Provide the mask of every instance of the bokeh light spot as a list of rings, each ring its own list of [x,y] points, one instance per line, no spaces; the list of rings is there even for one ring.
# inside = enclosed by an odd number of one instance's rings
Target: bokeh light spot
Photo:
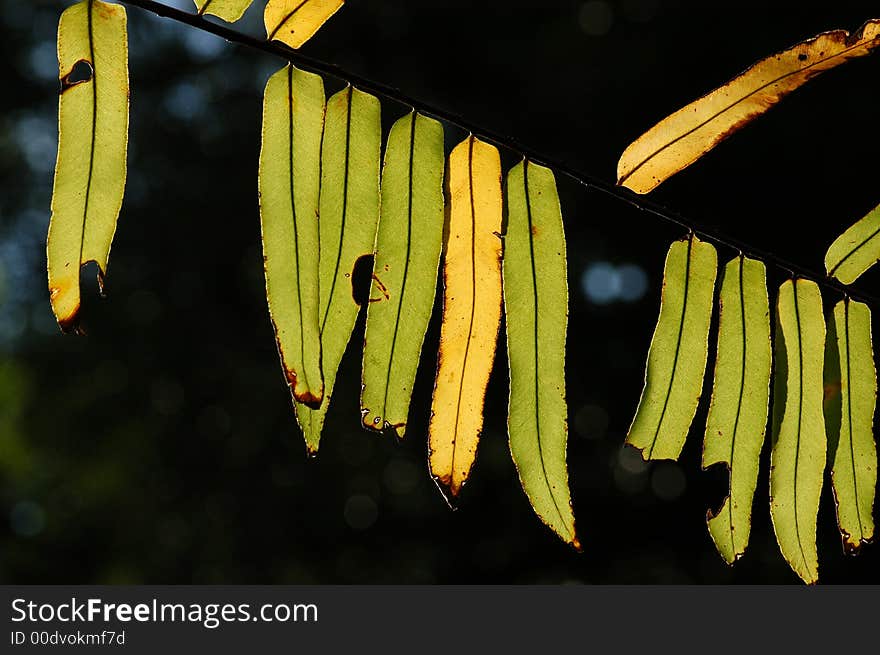
[[[655,495],[662,500],[667,501],[672,501],[677,499],[684,493],[686,486],[686,479],[679,465],[673,462],[664,462],[658,465],[652,476],[651,483],[651,487]]]
[[[613,11],[609,3],[602,0],[592,0],[582,5],[579,16],[579,20],[582,31],[589,36],[602,36],[608,33],[613,25]]]
[[[354,530],[362,531],[371,527],[376,521],[378,517],[378,509],[374,500],[369,496],[362,494],[355,494],[347,499],[344,509],[344,518],[346,523]]]
[[[646,293],[648,285],[648,278],[643,268],[635,264],[626,264],[618,267],[617,271],[620,285],[619,290],[619,298],[626,302],[632,302],[640,300]]]
[[[575,430],[579,436],[589,439],[600,439],[605,436],[609,423],[609,417],[605,409],[597,405],[589,404],[580,408],[575,415],[574,424]]]
[[[10,513],[10,525],[12,532],[18,536],[25,537],[35,537],[43,531],[46,521],[45,513],[42,507],[38,504],[32,501],[25,500],[19,502],[14,505]]]
[[[607,262],[597,262],[588,266],[584,272],[582,279],[582,286],[587,299],[595,304],[604,305],[614,301],[618,297],[620,290],[620,278],[614,266]]]

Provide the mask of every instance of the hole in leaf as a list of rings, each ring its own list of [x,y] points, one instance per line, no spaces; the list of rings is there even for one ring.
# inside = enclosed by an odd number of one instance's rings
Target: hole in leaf
[[[85,60],[79,60],[68,74],[60,79],[61,89],[62,93],[68,89],[82,83],[92,81],[94,71],[91,63]]]
[[[369,300],[372,282],[372,272],[374,259],[373,255],[363,255],[357,259],[351,275],[352,295],[355,302],[359,305],[367,304]]]

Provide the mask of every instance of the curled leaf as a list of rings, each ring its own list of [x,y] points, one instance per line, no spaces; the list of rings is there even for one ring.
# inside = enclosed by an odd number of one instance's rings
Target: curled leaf
[[[283,369],[294,399],[314,407],[319,407],[323,396],[319,315],[318,262],[318,214],[321,144],[324,113],[324,86],[320,77],[289,65],[275,73],[269,80],[265,89],[259,175],[260,212],[267,299]]]
[[[880,259],[880,205],[851,226],[832,243],[825,256],[825,265],[828,275],[837,279],[846,284],[851,284],[857,279]]]
[[[437,121],[414,112],[395,122],[388,137],[382,174],[380,215],[363,353],[363,370],[361,404],[362,423],[366,428],[379,431],[393,430],[400,439],[404,436],[412,391],[424,338],[433,307],[442,242],[444,210],[443,184],[445,165],[443,128]]]
[[[483,422],[483,400],[494,360],[502,304],[501,265],[502,196],[500,156],[497,149],[471,136],[453,150],[449,158],[449,218],[444,243],[443,292],[443,315],[438,366],[436,374],[429,428],[430,470],[435,479],[453,498],[458,495],[473,465]]]
[[[689,166],[723,140],[771,108],[784,97],[814,77],[843,63],[870,53],[880,44],[880,20],[871,20],[853,34],[843,30],[826,32],[758,62],[732,80],[665,118],[627,147],[618,163],[618,183],[638,193],[647,193],[676,173]]]
[[[660,459],[677,459],[683,447],[700,398],[708,353],[708,333],[711,320],[718,255],[712,245],[693,236],[672,243],[666,259],[660,313],[649,350],[644,387],[637,411],[625,442],[638,449],[645,460]]]
[[[381,137],[380,103],[374,96],[349,87],[334,95],[327,104],[322,150],[319,235],[319,313],[324,397],[318,410],[296,403],[297,417],[310,452],[317,451],[337,372],[357,318],[359,307],[352,294],[352,277],[357,259],[372,254],[379,214],[379,184]]]
[[[776,364],[773,400],[774,425],[772,442],[770,486],[772,523],[781,552],[793,571],[810,585],[818,581],[818,564],[816,542],[816,522],[825,464],[826,439],[823,411],[823,358],[825,342],[825,326],[819,289],[815,283],[801,279],[787,280],[780,288],[777,303]]]
[[[295,49],[299,48],[314,35],[327,20],[343,6],[345,0],[268,0],[264,14],[264,20],[268,41],[278,40]]]
[[[751,510],[759,467],[759,460],[767,423],[772,354],[770,336],[769,307],[765,264],[741,255],[729,261],[724,270],[719,301],[718,343],[711,403],[707,419],[702,459],[703,470],[715,464],[725,464],[729,473],[729,493],[719,511],[707,513],[708,529],[719,553],[730,565],[743,554],[748,544],[751,525]]]
[[[828,449],[831,460],[831,476],[837,511],[837,520],[846,553],[856,553],[862,544],[869,543],[874,537],[873,507],[877,477],[877,451],[873,433],[873,424],[877,392],[877,378],[871,336],[871,312],[867,305],[846,298],[835,305],[826,345],[824,411],[829,442]]]
[[[99,267],[99,283],[102,287],[107,270],[110,249],[123,199],[126,178],[129,111],[129,88],[126,13],[124,7],[95,0],[85,0],[64,10],[58,25],[58,52],[61,88],[59,104],[59,140],[52,201],[52,213],[47,242],[48,278],[52,308],[60,327],[65,331],[77,329],[80,307],[80,270],[82,265],[94,260]]]
[[[513,167],[507,176],[506,193],[508,219],[503,258],[503,288],[510,384],[508,424],[511,452],[524,490],[538,516],[564,541],[580,550],[571,503],[566,462],[567,436],[567,409],[565,393],[565,352],[568,312],[568,293],[565,236],[556,184],[552,171],[527,160]]]

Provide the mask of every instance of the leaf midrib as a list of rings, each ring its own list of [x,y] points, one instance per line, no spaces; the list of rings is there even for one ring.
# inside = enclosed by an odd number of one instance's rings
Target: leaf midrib
[[[843,264],[857,253],[860,249],[864,247],[880,233],[880,226],[877,229],[853,248],[834,265],[828,273],[829,277],[833,277],[838,270]]]
[[[98,77],[95,54],[93,24],[93,0],[89,0],[87,7],[87,27],[89,46],[90,64],[92,68],[92,77],[91,81],[92,93],[92,121],[90,139],[89,167],[87,177],[83,216],[79,247],[79,259],[77,263],[77,270],[83,263],[84,245],[87,225],[94,168],[97,127],[97,81]]]
[[[299,240],[295,202],[294,181],[294,144],[293,111],[293,90],[292,86],[293,72],[293,65],[288,65],[288,148],[289,185],[291,204],[291,214],[293,226],[294,248],[296,271],[295,279],[296,283],[298,304],[300,340],[299,339],[301,372],[305,388],[310,391],[307,368],[305,364],[305,349],[304,320],[302,302],[302,288],[300,274]]]
[[[745,317],[745,307],[743,283],[744,279],[744,269],[745,261],[743,255],[740,255],[738,276],[739,290],[739,305],[741,324],[742,346],[739,394],[731,439],[729,469],[729,494],[728,517],[731,549],[736,559],[737,551],[734,538],[733,501],[733,465],[735,453],[735,449],[743,401],[746,376],[747,354],[747,346],[748,342],[746,330],[747,324]]]
[[[455,468],[455,461],[457,450],[457,440],[462,396],[472,334],[474,322],[476,295],[476,272],[475,249],[475,236],[476,224],[473,179],[473,154],[474,138],[472,134],[469,139],[468,152],[468,184],[470,207],[471,227],[470,231],[471,279],[471,295],[469,325],[462,366],[462,371],[458,391],[455,420],[453,425],[452,448],[452,453],[450,465],[450,482],[454,488]]]
[[[853,440],[852,409],[851,371],[850,345],[849,322],[849,305],[850,301],[847,297],[844,302],[844,323],[845,345],[846,376],[847,392],[846,396],[847,408],[847,429],[849,445],[850,459],[851,464],[856,515],[859,526],[859,531],[858,544],[862,543],[864,536],[864,527],[861,515],[859,503],[858,482],[855,463],[855,457]]]
[[[793,485],[793,500],[795,524],[795,532],[803,564],[806,572],[810,569],[806,557],[800,534],[798,503],[798,477],[803,405],[803,347],[800,316],[797,287],[797,279],[792,284],[793,303],[795,316],[798,345],[798,369],[799,387],[795,451]]]
[[[303,0],[300,4],[295,7],[280,21],[272,31],[267,38],[267,41],[272,41],[274,37],[281,28],[305,5],[310,1],[308,0]]]

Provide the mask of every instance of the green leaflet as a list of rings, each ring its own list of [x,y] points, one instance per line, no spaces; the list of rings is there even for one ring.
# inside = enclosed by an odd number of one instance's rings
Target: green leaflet
[[[700,398],[707,357],[709,328],[711,319],[717,263],[715,247],[693,236],[672,243],[666,259],[660,314],[649,351],[644,387],[638,409],[625,442],[641,451],[643,459],[677,459],[684,444]]]
[[[252,0],[193,0],[198,11],[198,15],[210,14],[216,16],[225,21],[230,23],[238,21],[252,3]]]
[[[837,518],[845,552],[856,553],[861,545],[871,541],[874,533],[873,506],[877,474],[876,470],[877,452],[873,436],[873,423],[877,391],[876,369],[874,364],[871,331],[871,312],[867,305],[846,298],[835,306],[826,344],[825,371],[825,398],[824,409],[831,461],[831,475],[837,510]]]
[[[319,314],[318,261],[318,210],[320,179],[320,158],[324,111],[324,91],[322,78],[287,65],[269,79],[265,92],[259,175],[260,210],[267,298],[283,369],[295,400],[318,407],[323,395]]]
[[[741,255],[727,263],[723,272],[719,304],[719,329],[712,398],[707,420],[702,459],[703,470],[715,464],[726,464],[729,474],[729,494],[717,513],[707,512],[708,529],[719,553],[730,565],[745,552],[749,540],[752,504],[759,468],[759,460],[767,423],[772,354],[770,336],[769,306],[765,264]]]
[[[510,382],[510,395],[508,425],[511,451],[523,487],[538,516],[565,541],[580,549],[571,506],[566,464],[567,410],[565,395],[565,352],[568,306],[565,240],[560,206],[553,172],[546,168],[524,160],[508,173],[506,189],[508,222],[503,255],[503,286]]]
[[[397,121],[392,127],[386,148],[381,187],[381,208],[363,355],[361,409],[363,426],[375,430],[393,429],[400,439],[404,436],[410,400],[423,341],[434,303],[443,232],[444,208],[443,184],[445,163],[443,129],[437,121],[413,112]]]
[[[780,287],[777,306],[776,363],[773,403],[774,410],[770,484],[771,516],[778,543],[784,557],[791,567],[805,582],[812,584],[818,581],[818,566],[816,546],[816,522],[824,468],[826,443],[823,410],[823,357],[825,342],[825,329],[820,292],[816,283],[800,279],[786,281]]]
[[[107,268],[110,249],[123,199],[126,176],[129,111],[129,87],[126,13],[124,7],[95,0],[85,0],[63,11],[58,28],[58,56],[62,89],[59,102],[59,140],[52,201],[52,215],[47,239],[48,281],[53,311],[61,328],[66,331],[77,329],[80,306],[80,268],[89,261],[97,262],[99,270],[99,283],[102,287]],[[92,72],[90,79],[72,82],[73,70],[81,63],[89,64]]]
[[[297,417],[310,452],[317,451],[338,368],[355,325],[359,308],[352,295],[351,278],[356,262],[360,257],[372,254],[379,215],[379,181],[381,140],[380,103],[376,97],[349,87],[328,100],[322,149],[322,171],[319,230],[320,241],[319,286],[319,314],[324,382],[324,396],[320,408],[313,410],[300,403],[296,404]]]
[[[845,284],[851,284],[880,259],[880,205],[848,229],[832,243],[825,256],[825,264],[828,275],[836,278]]]

